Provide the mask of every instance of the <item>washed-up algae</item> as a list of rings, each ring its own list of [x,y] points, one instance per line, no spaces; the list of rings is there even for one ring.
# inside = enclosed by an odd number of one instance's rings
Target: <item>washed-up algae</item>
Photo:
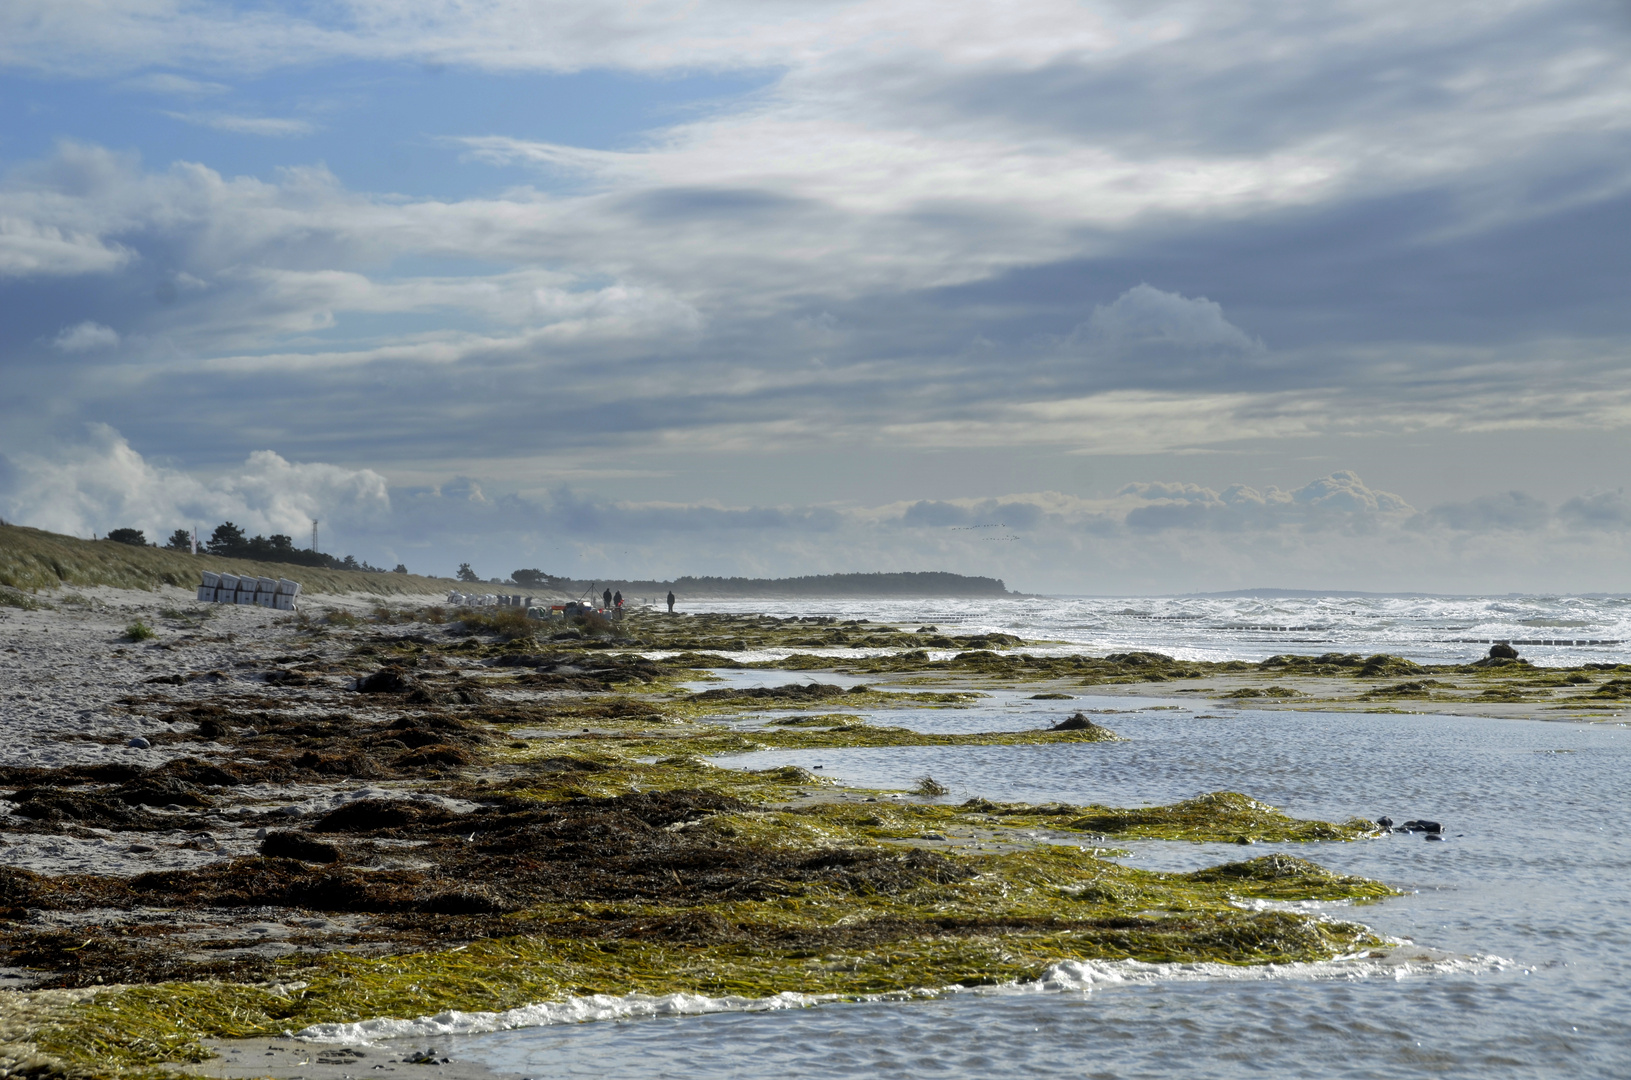
[[[336,953],[281,966],[274,985],[170,984],[113,990],[77,1007],[35,1037],[38,1046],[72,1066],[132,1068],[202,1058],[205,1038],[244,1037],[380,1016],[417,1016],[448,1010],[499,1010],[577,995],[691,992],[759,997],[786,991],[847,997],[1036,979],[1048,964],[1065,959],[1140,959],[1153,962],[1208,961],[1243,964],[1321,959],[1382,943],[1361,926],[1280,912],[1243,910],[1239,902],[1252,899],[1366,899],[1390,893],[1377,883],[1335,875],[1303,860],[1277,855],[1188,874],[1137,871],[1072,849],[1043,847],[999,856],[959,858],[949,874],[928,862],[876,889],[848,889],[825,882],[788,883],[767,897],[703,904],[655,895],[616,901],[547,905],[513,921],[523,933],[491,935],[454,948],[377,958]]]
[[[382,676],[373,693],[317,683],[279,682],[281,697],[222,693],[218,704],[131,701],[226,748],[167,766],[14,770],[0,778],[26,793],[38,829],[145,828],[155,800],[172,793],[170,820],[194,822],[208,809],[267,829],[256,855],[136,876],[0,874],[0,942],[13,966],[39,970],[49,987],[108,987],[22,1032],[62,1070],[85,1074],[135,1073],[202,1056],[202,1039],[276,1033],[314,1023],[516,1006],[587,993],[890,994],[1036,978],[1050,963],[1071,958],[1258,963],[1323,959],[1380,943],[1363,926],[1251,905],[1260,900],[1373,901],[1393,890],[1281,854],[1179,875],[1123,867],[1094,837],[1252,842],[1360,839],[1375,827],[1294,820],[1241,794],[1215,793],[1168,807],[1033,806],[844,790],[792,765],[756,771],[718,767],[705,759],[762,750],[1079,744],[1081,754],[1119,736],[1095,723],[1022,731],[927,734],[832,710],[966,706],[968,690],[886,693],[870,687],[682,693],[692,657],[650,661],[592,643],[467,638],[437,646],[418,635],[376,633],[366,628],[333,632],[367,635],[345,659],[277,658],[278,669]],[[252,786],[282,783],[288,795],[342,778],[363,778],[477,805],[367,797],[298,820],[235,805]],[[239,948],[245,919],[281,921],[300,928],[281,959]],[[1119,679],[1183,669],[1154,653],[1107,658]],[[780,620],[720,619],[728,635],[810,633]],[[982,669],[1017,641],[960,653],[967,670]],[[99,913],[166,912],[133,931]],[[845,637],[888,637],[896,631],[851,624]],[[220,950],[185,940],[205,930],[220,935]],[[698,649],[723,644],[690,628]]]
[[[272,1033],[322,1022],[507,1007],[579,994],[678,991],[759,996],[786,991],[850,996],[1034,978],[1051,962],[1071,958],[1256,963],[1321,959],[1380,943],[1362,926],[1240,906],[1253,899],[1368,900],[1392,894],[1378,882],[1331,874],[1309,861],[1278,855],[1182,875],[1123,867],[1094,850],[1032,844],[990,854],[904,849],[895,841],[983,826],[991,837],[1006,818],[1028,828],[1102,809],[971,802],[958,806],[842,802],[773,809],[693,788],[595,799],[565,793],[551,782],[607,766],[554,761],[539,787],[494,793],[492,805],[470,816],[354,803],[305,826],[344,858],[376,837],[416,836],[434,871],[386,872],[271,857],[145,876],[126,883],[11,876],[12,889],[25,904],[53,909],[128,904],[140,894],[153,906],[375,912],[410,950],[385,956],[340,952],[286,959],[257,972],[267,986],[185,982],[107,991],[35,1036],[39,1046],[76,1070],[132,1068],[199,1057],[201,1039]],[[1209,811],[1238,829],[1241,814],[1288,822],[1263,805],[1231,795],[1125,814],[1181,818],[1189,836]]]

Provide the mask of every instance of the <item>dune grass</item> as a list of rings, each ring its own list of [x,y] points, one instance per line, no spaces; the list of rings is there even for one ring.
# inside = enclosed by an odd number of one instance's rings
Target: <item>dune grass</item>
[[[73,586],[108,586],[127,589],[153,589],[166,585],[192,589],[200,583],[200,571],[300,580],[304,592],[336,594],[361,593],[392,595],[432,594],[460,586],[452,579],[406,574],[345,571],[192,554],[104,541],[91,541],[20,526],[0,525],[0,585],[23,591]]]

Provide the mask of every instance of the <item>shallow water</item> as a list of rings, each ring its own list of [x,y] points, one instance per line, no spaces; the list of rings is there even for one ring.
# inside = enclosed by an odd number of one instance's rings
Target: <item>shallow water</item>
[[[1445,823],[1450,840],[1435,843],[1404,834],[1354,844],[1260,845],[1250,851],[1293,850],[1336,870],[1376,877],[1412,891],[1407,896],[1338,912],[1392,935],[1468,957],[1497,955],[1507,963],[1439,974],[1333,980],[1170,981],[1050,994],[959,996],[933,1001],[833,1005],[772,1013],[728,1014],[524,1029],[457,1040],[456,1052],[529,1077],[847,1075],[980,1077],[1035,1069],[1087,1076],[1623,1076],[1631,1072],[1631,917],[1624,902],[1631,879],[1631,812],[1624,797],[1631,758],[1631,728],[1425,716],[1249,712],[1204,719],[1187,710],[1134,712],[1111,718],[1128,742],[1040,747],[929,748],[781,753],[733,759],[733,764],[822,763],[827,775],[870,786],[901,786],[929,771],[961,797],[1134,804],[1172,801],[1209,790],[1241,790],[1303,816],[1430,817]],[[1135,865],[1186,870],[1242,857],[1236,845],[1129,843]],[[968,714],[924,711],[928,721]]]
[[[731,765],[822,764],[824,776],[870,787],[905,787],[927,772],[962,797],[1130,805],[1169,802],[1213,790],[1238,790],[1304,817],[1429,817],[1446,825],[1444,843],[1402,834],[1352,844],[1256,845],[1248,854],[1290,850],[1338,871],[1376,877],[1410,892],[1376,904],[1327,910],[1469,962],[1434,973],[1281,975],[1240,981],[1184,975],[1052,993],[962,994],[936,999],[537,1027],[455,1039],[452,1050],[501,1070],[531,1077],[733,1077],[790,1076],[980,1077],[1044,1072],[1087,1077],[1631,1076],[1631,799],[1631,727],[1435,716],[1232,710],[1215,714],[1188,702],[1117,698],[1030,702],[1020,693],[999,692],[964,709],[889,710],[872,718],[927,730],[961,731],[1036,726],[1076,707],[1131,710],[1098,718],[1126,737],[1126,742],[1043,746],[781,751],[728,759]],[[1235,845],[1127,843],[1133,865],[1180,870],[1238,859],[1248,852]],[[1224,648],[1187,623],[1162,650]],[[1377,651],[1360,627],[1335,636],[1343,651]],[[1424,628],[1416,626],[1417,646],[1388,650],[1433,660]],[[759,671],[754,682],[802,681],[810,675]],[[1605,624],[1624,615],[1605,607],[1594,616]],[[1036,636],[1035,622],[1012,631]]]

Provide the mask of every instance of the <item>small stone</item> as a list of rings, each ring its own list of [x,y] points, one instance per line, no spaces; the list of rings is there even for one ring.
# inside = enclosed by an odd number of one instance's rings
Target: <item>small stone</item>
[[[1430,841],[1443,841],[1444,837],[1439,833],[1427,833],[1424,837],[1425,840]]]
[[[1384,816],[1376,819],[1376,823],[1381,827],[1391,829],[1394,823],[1392,817]]]
[[[151,744],[148,740],[140,736],[136,736],[129,739],[125,745],[129,748],[144,750],[150,748]]]

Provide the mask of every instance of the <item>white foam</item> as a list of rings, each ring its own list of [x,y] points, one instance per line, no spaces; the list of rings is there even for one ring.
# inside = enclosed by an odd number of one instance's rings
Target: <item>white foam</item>
[[[1300,981],[1325,981],[1388,978],[1397,980],[1417,976],[1498,971],[1512,965],[1512,961],[1496,956],[1459,956],[1403,944],[1380,956],[1365,952],[1319,962],[1243,966],[1212,962],[1151,964],[1134,960],[1108,961],[1063,960],[1048,967],[1036,983],[1026,985],[1043,992],[1081,992],[1104,986],[1167,982],[1296,980]]]
[[[390,1039],[419,1039],[484,1033],[528,1027],[606,1020],[735,1012],[759,1012],[804,1007],[835,1000],[837,996],[782,993],[771,997],[755,998],[733,996],[713,997],[695,994],[678,993],[665,995],[592,995],[524,1006],[500,1012],[473,1012],[451,1011],[415,1019],[377,1018],[359,1022],[312,1025],[295,1033],[298,1038],[319,1042],[359,1045]]]
[[[352,1023],[314,1024],[295,1033],[296,1037],[314,1042],[361,1045],[392,1039],[417,1040],[591,1021],[738,1012],[764,1012],[807,1007],[838,1001],[880,1001],[962,994],[990,995],[1089,993],[1098,988],[1165,982],[1298,980],[1320,981],[1410,977],[1502,970],[1513,962],[1496,956],[1456,956],[1403,943],[1381,957],[1365,952],[1321,962],[1241,966],[1219,963],[1147,963],[1136,961],[1060,961],[1047,967],[1037,981],[970,988],[958,986],[886,994],[860,995],[781,993],[770,997],[710,996],[682,993],[663,995],[591,995],[529,1005],[500,1012],[448,1012],[412,1019],[378,1018]]]

